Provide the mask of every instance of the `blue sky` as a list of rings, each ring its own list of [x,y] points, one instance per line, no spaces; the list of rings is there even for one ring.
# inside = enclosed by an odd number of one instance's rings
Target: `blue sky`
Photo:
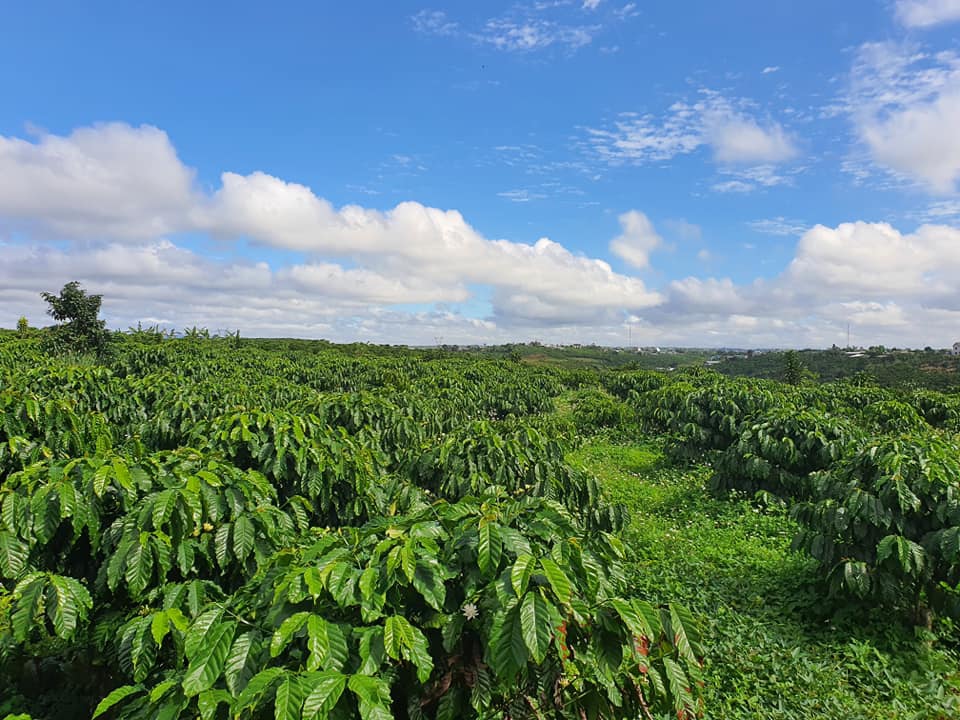
[[[0,29],[0,196],[0,325],[12,326],[20,314],[44,323],[40,293],[75,278],[105,297],[104,314],[115,328],[140,322],[239,329],[245,334],[417,343],[529,340],[623,344],[628,335],[642,344],[822,346],[845,340],[847,323],[862,344],[946,346],[959,334],[960,181],[960,0],[665,2],[595,0],[483,3],[57,3],[39,1],[7,7]]]

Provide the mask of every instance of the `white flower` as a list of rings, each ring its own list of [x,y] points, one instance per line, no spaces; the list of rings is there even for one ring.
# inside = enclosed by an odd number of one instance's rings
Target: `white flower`
[[[479,615],[479,611],[477,605],[473,603],[465,603],[462,609],[462,613],[467,620],[472,620],[476,619]]]

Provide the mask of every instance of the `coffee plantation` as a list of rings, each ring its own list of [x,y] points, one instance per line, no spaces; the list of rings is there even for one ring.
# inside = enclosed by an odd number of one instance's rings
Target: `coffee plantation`
[[[258,342],[204,337],[144,338],[142,332],[117,336],[98,361],[53,355],[39,338],[11,334],[0,339],[0,677],[6,678],[0,711],[16,718],[539,718],[717,718],[707,699],[715,692],[714,652],[703,632],[712,620],[653,590],[660,570],[646,569],[632,528],[647,508],[614,503],[597,474],[569,458],[592,442],[661,443],[671,468],[704,468],[701,494],[781,507],[797,555],[808,557],[824,582],[809,584],[827,606],[876,608],[949,644],[960,607],[960,397],[929,391],[897,391],[841,381],[822,385],[728,378],[702,369],[675,372],[571,370],[415,350]],[[955,708],[956,688],[942,672],[942,708]]]

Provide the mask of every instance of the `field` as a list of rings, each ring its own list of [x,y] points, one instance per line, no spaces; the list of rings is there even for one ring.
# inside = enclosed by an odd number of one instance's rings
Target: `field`
[[[116,336],[102,358],[49,354],[37,338],[0,338],[0,714],[16,718],[679,718],[951,718],[960,716],[960,397],[930,390],[881,388],[864,379],[791,385],[688,368],[675,371],[562,366],[545,353],[531,357],[228,339]]]

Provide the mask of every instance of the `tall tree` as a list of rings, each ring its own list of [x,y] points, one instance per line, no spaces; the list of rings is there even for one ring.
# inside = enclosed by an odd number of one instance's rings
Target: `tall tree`
[[[794,385],[799,385],[804,379],[805,364],[800,360],[798,353],[793,350],[789,350],[784,355],[783,378],[784,382]]]
[[[41,293],[42,298],[48,303],[47,313],[62,324],[58,329],[62,340],[70,349],[101,351],[107,341],[107,332],[105,328],[105,321],[99,318],[99,314],[102,302],[102,295],[88,294],[77,281],[71,281],[63,286],[58,296],[48,292]]]

